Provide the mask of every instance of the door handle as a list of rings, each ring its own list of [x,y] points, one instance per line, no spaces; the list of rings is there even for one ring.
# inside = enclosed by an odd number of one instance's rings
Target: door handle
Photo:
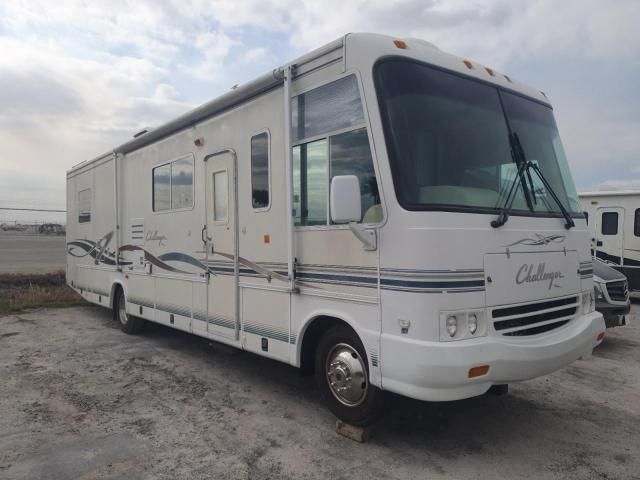
[[[207,242],[205,233],[207,229],[206,223],[202,229],[201,234],[201,238],[203,243],[206,244]]]

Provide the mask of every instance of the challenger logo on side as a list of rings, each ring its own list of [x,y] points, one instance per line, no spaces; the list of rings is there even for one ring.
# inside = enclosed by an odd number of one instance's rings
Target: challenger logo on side
[[[561,271],[557,271],[549,272],[545,271],[545,263],[539,263],[534,273],[534,264],[523,264],[519,269],[516,275],[516,283],[518,284],[540,282],[549,282],[549,291],[552,287],[559,288],[562,287],[555,281],[564,278],[564,276]]]

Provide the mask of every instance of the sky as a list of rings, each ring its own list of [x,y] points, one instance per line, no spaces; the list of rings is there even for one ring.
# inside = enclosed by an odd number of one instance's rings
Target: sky
[[[0,1],[0,207],[65,208],[65,171],[82,160],[90,159],[122,143],[144,127],[157,126],[308,51],[349,32],[366,31],[389,34],[399,38],[418,37],[436,44],[440,49],[485,64],[544,91],[551,100],[578,191],[640,188],[640,36],[636,31],[640,22],[640,1],[636,0],[401,0],[321,0],[116,0],[104,1],[76,0]],[[0,220],[12,216],[0,211]]]

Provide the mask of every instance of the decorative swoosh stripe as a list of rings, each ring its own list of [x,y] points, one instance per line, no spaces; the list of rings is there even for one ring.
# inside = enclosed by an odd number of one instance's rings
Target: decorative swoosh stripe
[[[518,245],[537,246],[543,245],[547,245],[551,243],[561,243],[565,241],[566,236],[560,235],[554,235],[544,236],[539,234],[535,234],[535,238],[524,238],[512,243],[504,246],[507,247]]]
[[[296,283],[302,287],[321,289],[318,284],[372,288],[410,292],[423,292],[430,293],[483,291],[485,286],[483,269],[433,270],[386,268],[381,269],[379,279],[376,267],[361,266],[304,264],[296,266]],[[215,253],[226,260],[212,259],[205,262],[182,252],[170,252],[157,256],[138,246],[126,244],[119,248],[120,252],[135,251],[142,251],[146,261],[157,267],[174,273],[189,274],[194,273],[175,267],[167,262],[180,263],[192,266],[209,273],[223,275],[231,275],[235,274],[234,263],[234,255],[221,252]],[[288,278],[285,263],[258,263],[238,256],[239,275],[251,277],[260,277],[288,282]],[[115,266],[115,256],[111,257],[109,252],[98,253],[98,244],[87,240],[76,240],[70,243],[69,254],[76,256],[84,256],[89,254],[101,262]],[[71,247],[78,247],[85,251],[84,255],[75,254]],[[543,237],[547,243],[555,240],[551,237]],[[129,265],[133,262],[121,262],[122,265]]]
[[[114,252],[103,250],[94,242],[84,239],[77,239],[67,243],[67,253],[72,256],[78,258],[89,256],[100,263],[112,266],[116,265],[115,254]],[[120,258],[119,265],[130,265],[131,263]]]

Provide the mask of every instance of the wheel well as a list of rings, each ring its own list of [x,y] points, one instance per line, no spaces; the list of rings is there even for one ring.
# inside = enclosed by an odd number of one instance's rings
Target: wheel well
[[[122,285],[119,283],[114,283],[111,288],[110,306],[113,310],[115,308],[115,304],[118,292],[123,289]]]
[[[331,328],[338,325],[343,325],[353,330],[353,328],[346,322],[338,318],[330,316],[319,316],[312,320],[310,324],[306,329],[302,340],[301,353],[300,370],[303,375],[312,375],[315,368],[315,353],[318,342],[324,333]]]

